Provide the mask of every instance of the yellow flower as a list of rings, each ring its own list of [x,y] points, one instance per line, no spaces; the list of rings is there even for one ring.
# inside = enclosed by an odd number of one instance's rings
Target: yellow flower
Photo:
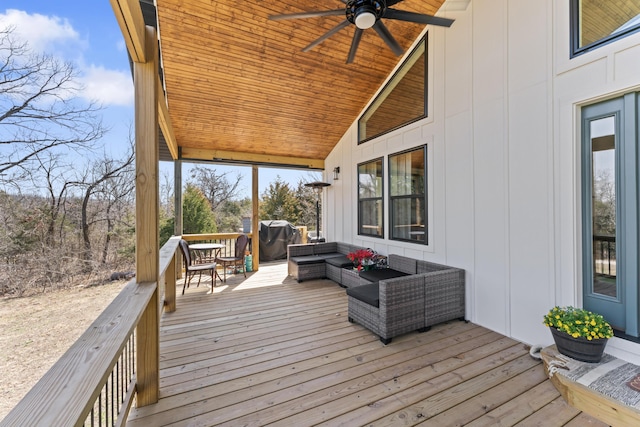
[[[543,325],[555,328],[560,331],[563,331],[575,338],[580,337],[585,337],[590,340],[602,338],[610,338],[613,334],[610,326],[601,315],[582,309],[569,306],[565,307],[556,306],[549,310],[548,314],[543,317]]]

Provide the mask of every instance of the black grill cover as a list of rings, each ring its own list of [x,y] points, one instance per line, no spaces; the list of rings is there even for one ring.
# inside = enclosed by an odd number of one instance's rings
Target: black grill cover
[[[287,246],[290,244],[297,244],[301,243],[301,235],[297,228],[287,221],[281,220],[273,220],[271,221],[260,221],[259,240],[259,245],[260,261],[269,261],[281,259],[286,259],[287,255]]]

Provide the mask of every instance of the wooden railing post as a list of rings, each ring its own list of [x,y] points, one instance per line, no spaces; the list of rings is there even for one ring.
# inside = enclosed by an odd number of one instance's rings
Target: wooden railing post
[[[178,260],[178,253],[176,252],[173,257],[173,261],[168,264],[165,274],[165,310],[168,312],[174,312],[176,309],[176,267]]]
[[[142,285],[154,286],[159,280],[159,231],[158,202],[159,198],[158,175],[159,164],[158,141],[157,87],[156,82],[158,66],[158,53],[156,32],[153,27],[147,26],[145,32],[146,63],[134,62],[135,114],[136,157],[136,279]],[[157,402],[159,397],[159,296],[157,287],[139,322],[136,335],[137,347],[137,406],[144,406]]]

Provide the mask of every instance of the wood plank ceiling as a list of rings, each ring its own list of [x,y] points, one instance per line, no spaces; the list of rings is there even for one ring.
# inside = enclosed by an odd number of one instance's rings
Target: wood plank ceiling
[[[337,0],[264,2],[260,1],[156,0],[163,72],[170,116],[177,142],[185,159],[195,159],[296,165],[302,167],[321,168],[325,159],[399,60],[372,29],[365,30],[353,64],[345,64],[355,26],[350,25],[305,54],[301,49],[344,20],[343,16],[277,21],[268,20],[269,15],[344,8],[344,2]],[[384,23],[405,51],[423,30],[424,25],[385,19]],[[406,0],[396,4],[393,8],[435,15],[444,0]]]

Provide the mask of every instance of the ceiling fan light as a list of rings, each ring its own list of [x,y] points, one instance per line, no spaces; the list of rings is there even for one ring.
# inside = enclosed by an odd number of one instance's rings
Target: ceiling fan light
[[[364,30],[370,28],[375,24],[376,20],[376,15],[370,11],[366,10],[356,14],[355,19],[355,25],[360,29]]]

